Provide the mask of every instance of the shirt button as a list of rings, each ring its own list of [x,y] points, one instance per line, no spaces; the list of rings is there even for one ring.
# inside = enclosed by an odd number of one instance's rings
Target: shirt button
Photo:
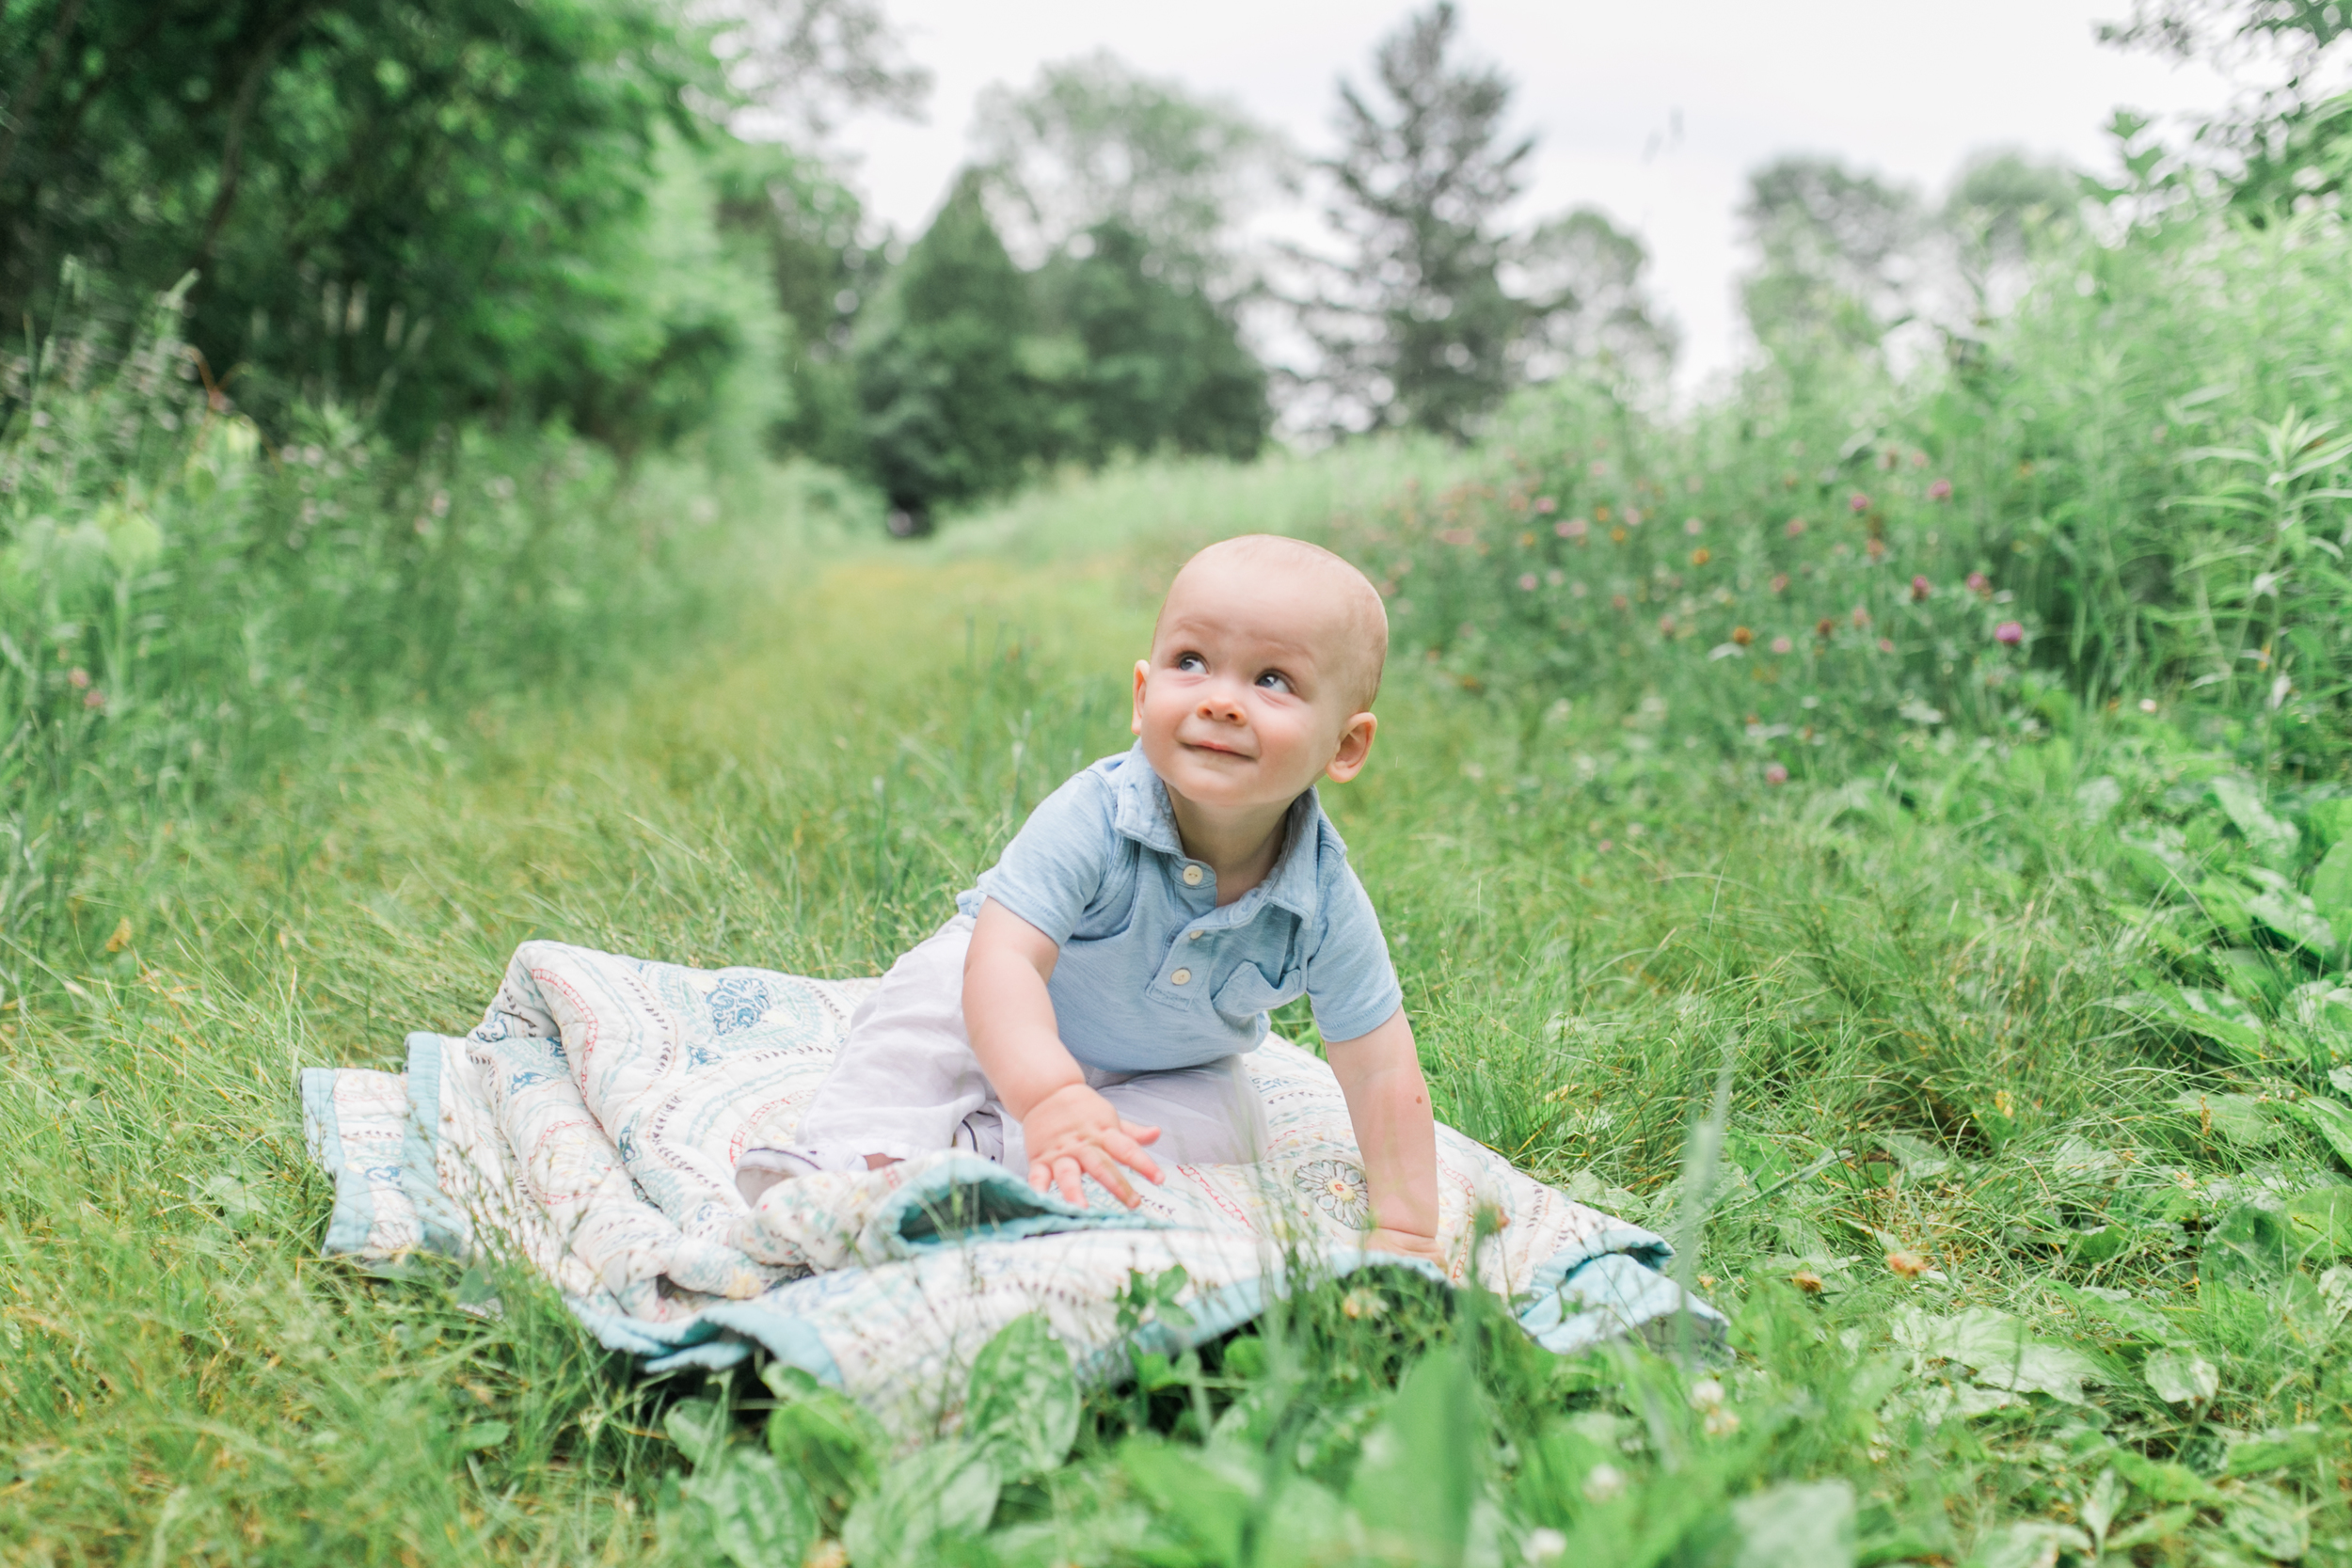
[[[1190,970],[1186,968],[1179,968],[1172,973],[1170,979],[1173,985],[1181,987],[1186,985],[1192,977]]]
[[[1196,928],[1188,933],[1188,940],[1195,942],[1200,941],[1208,934],[1205,928]]]
[[[1203,881],[1204,873],[1201,866],[1196,863],[1187,863],[1182,873],[1182,879],[1186,885],[1197,887]]]

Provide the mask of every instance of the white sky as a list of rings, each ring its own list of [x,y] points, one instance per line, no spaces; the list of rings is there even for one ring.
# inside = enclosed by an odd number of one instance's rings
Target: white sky
[[[1643,236],[1652,254],[1651,290],[1683,331],[1678,382],[1688,388],[1741,352],[1733,279],[1741,265],[1733,219],[1747,170],[1783,151],[1826,152],[1936,191],[1971,150],[2005,144],[2103,171],[2112,164],[2102,127],[2119,104],[2160,117],[2221,103],[2227,90],[2210,71],[2096,45],[2093,24],[2126,13],[2130,0],[1687,0],[1673,6],[1570,0],[1465,0],[1462,27],[1471,53],[1501,64],[1517,82],[1519,123],[1539,135],[1529,215],[1591,203]],[[877,216],[910,235],[923,227],[964,154],[975,96],[991,83],[1028,84],[1040,65],[1105,48],[1139,69],[1233,101],[1312,153],[1327,147],[1336,79],[1367,80],[1371,46],[1416,8],[1394,0],[884,0],[910,55],[936,75],[924,124],[858,118],[838,137],[858,161],[852,178]]]

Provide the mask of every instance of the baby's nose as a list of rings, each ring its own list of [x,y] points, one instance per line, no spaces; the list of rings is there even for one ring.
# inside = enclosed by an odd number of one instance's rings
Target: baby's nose
[[[1227,695],[1213,693],[1202,697],[1198,710],[1203,718],[1225,720],[1240,718],[1241,708],[1237,701]]]

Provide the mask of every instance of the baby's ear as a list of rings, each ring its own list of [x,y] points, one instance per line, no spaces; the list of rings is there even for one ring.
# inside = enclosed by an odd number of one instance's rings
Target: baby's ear
[[[1149,659],[1137,659],[1134,672],[1133,706],[1131,717],[1131,734],[1141,736],[1143,725],[1143,705],[1150,663]]]
[[[1343,731],[1335,755],[1324,771],[1334,783],[1348,783],[1360,772],[1368,757],[1378,725],[1377,718],[1368,711],[1353,715]]]

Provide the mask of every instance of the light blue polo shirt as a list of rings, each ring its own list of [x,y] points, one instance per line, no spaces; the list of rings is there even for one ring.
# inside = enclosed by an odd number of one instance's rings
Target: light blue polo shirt
[[[957,900],[961,912],[974,915],[992,898],[1057,942],[1060,951],[1048,987],[1062,1041],[1081,1063],[1109,1072],[1189,1069],[1255,1048],[1268,1032],[1268,1010],[1306,994],[1324,1039],[1343,1041],[1368,1034],[1396,1013],[1403,998],[1372,903],[1345,860],[1345,847],[1311,788],[1290,808],[1279,860],[1262,884],[1220,910],[1212,868],[1184,855],[1166,791],[1138,747],[1085,768],[1041,803],[994,865]]]

